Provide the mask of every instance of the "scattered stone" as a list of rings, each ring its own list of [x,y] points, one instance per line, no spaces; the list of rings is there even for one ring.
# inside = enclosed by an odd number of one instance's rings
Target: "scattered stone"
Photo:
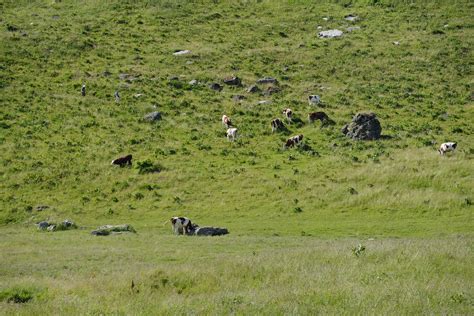
[[[327,17],[321,18],[325,21],[328,21],[330,19]]]
[[[382,129],[380,123],[376,117],[375,113],[357,113],[353,118],[351,123],[345,125],[342,129],[342,133],[351,138],[355,140],[374,140],[380,138]]]
[[[321,38],[334,38],[339,37],[343,35],[343,32],[339,30],[335,29],[332,30],[322,31],[318,33],[318,36]]]
[[[36,206],[35,209],[37,211],[41,211],[45,210],[49,208],[49,206],[45,205],[38,205],[40,206]]]
[[[143,118],[143,121],[152,122],[154,122],[162,119],[162,116],[160,112],[156,111],[146,114]]]
[[[46,230],[48,228],[49,224],[47,221],[43,221],[36,224],[36,226],[37,226],[39,230]]]
[[[173,53],[174,56],[178,56],[185,55],[191,53],[191,51],[189,50],[178,50]]]
[[[138,98],[144,95],[145,94],[139,93],[138,93],[133,96],[136,98]]]
[[[323,27],[321,26],[317,26],[318,31],[319,30],[323,29]]]
[[[359,19],[359,17],[351,14],[347,15],[344,18],[345,20],[353,22]]]
[[[393,44],[398,46],[399,44],[400,46],[400,42],[398,41],[394,41]]]
[[[179,77],[177,76],[171,76],[167,79],[170,81],[175,81],[179,80]]]
[[[356,195],[359,193],[356,191],[357,190],[351,187],[349,190],[350,194],[352,195]]]
[[[122,224],[124,225],[107,225],[101,226],[97,229],[91,232],[92,235],[99,236],[106,236],[112,234],[120,234],[126,232],[136,233],[136,231],[131,225],[127,224]]]
[[[56,231],[61,231],[65,230],[76,229],[77,225],[73,222],[69,220],[65,220],[59,224],[51,223],[46,222],[48,221],[43,221],[36,224],[38,230],[46,230],[51,232]]]
[[[259,87],[255,85],[253,85],[251,86],[247,89],[248,94],[249,93],[257,93],[261,91]]]
[[[257,84],[278,84],[278,83],[277,79],[270,77],[267,77],[257,80]]]
[[[103,76],[105,77],[109,77],[112,73],[109,71],[107,70],[103,72]]]
[[[242,85],[241,80],[240,78],[234,76],[232,77],[228,77],[223,80],[224,83],[228,85],[236,86],[240,86]]]
[[[197,85],[198,83],[199,82],[195,79],[192,80],[187,84],[192,85]]]
[[[56,20],[60,18],[60,16],[58,15],[54,15],[53,14],[52,19]]]
[[[232,98],[234,102],[239,102],[245,99],[245,96],[243,95],[233,95]]]
[[[120,73],[119,75],[119,79],[122,80],[124,80],[129,83],[134,83],[132,82],[139,79],[137,78],[141,75],[133,75],[125,73]]]
[[[356,30],[360,30],[360,27],[358,26],[352,26],[354,27],[349,27],[346,29],[348,32],[352,32]]]
[[[265,105],[272,104],[272,101],[270,100],[262,100],[257,103],[260,105]]]
[[[276,93],[280,92],[281,90],[280,88],[273,86],[268,87],[264,92],[264,95],[269,96]]]
[[[190,60],[189,60],[185,62],[187,63],[185,64],[190,65],[194,63],[194,62]]]
[[[209,86],[209,88],[215,91],[222,91],[223,87],[224,86],[219,85],[221,84],[215,83],[211,83]]]

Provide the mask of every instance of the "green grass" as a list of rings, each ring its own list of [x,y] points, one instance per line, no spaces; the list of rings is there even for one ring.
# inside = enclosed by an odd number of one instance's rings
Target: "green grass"
[[[164,314],[300,314],[352,312],[363,314],[472,314],[472,246],[474,186],[473,34],[472,5],[469,1],[420,3],[377,1],[341,1],[332,4],[303,1],[197,1],[150,1],[137,3],[120,1],[3,1],[0,6],[0,250],[8,258],[0,262],[0,312],[21,313],[153,314],[158,310]],[[162,223],[176,215],[187,216],[200,225],[228,227],[231,236],[213,239],[176,238]],[[367,142],[351,141],[340,130],[359,111],[374,111],[381,122],[384,139]],[[95,238],[88,233],[102,224],[132,224],[139,235]],[[246,93],[246,88],[265,76],[277,77],[281,91],[269,97]],[[55,233],[37,232],[32,224],[46,219],[60,223],[67,217],[83,229]],[[298,118],[287,133],[271,133],[270,122],[289,106]],[[337,124],[324,128],[306,123],[309,111],[325,111]],[[233,74],[243,79],[244,87],[225,87],[222,92],[214,92],[207,86]],[[230,116],[241,134],[235,143],[228,142],[220,120],[223,114]],[[304,133],[305,148],[282,150],[286,137]],[[337,39],[318,39],[318,27],[343,29],[344,37]],[[435,149],[445,140],[459,143],[455,153],[442,158]],[[110,160],[129,153],[134,155],[133,168],[110,166]],[[153,123],[143,122],[142,117],[152,111],[161,111],[163,120]],[[322,107],[308,106],[307,95],[320,94],[324,103]],[[366,239],[367,252],[356,258],[350,250]],[[133,278],[141,293],[130,294],[127,287]],[[191,55],[172,56],[177,49],[190,49]],[[31,297],[25,304],[12,303],[15,297]],[[360,17],[355,23],[343,20],[348,13]],[[246,95],[240,104],[231,100],[234,94]],[[81,97],[81,84],[87,85],[87,96]],[[113,97],[117,89],[122,96],[119,104]],[[345,32],[349,26],[360,26],[360,30]],[[38,205],[49,205],[49,209],[36,211]],[[271,100],[272,104],[258,105],[259,100]],[[187,83],[194,78],[201,84],[194,86]]]

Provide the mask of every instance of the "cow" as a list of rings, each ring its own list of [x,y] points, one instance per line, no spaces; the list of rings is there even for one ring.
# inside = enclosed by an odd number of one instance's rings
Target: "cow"
[[[303,139],[303,135],[302,134],[298,135],[288,138],[284,146],[286,148],[294,147],[295,146],[302,142]]]
[[[453,142],[448,142],[446,143],[442,143],[438,151],[441,154],[439,155],[444,155],[448,152],[451,152],[455,150],[457,146],[457,143]]]
[[[81,90],[82,97],[83,96],[87,95],[86,94],[86,86],[87,85],[83,84]]]
[[[190,219],[185,217],[172,217],[170,220],[172,225],[172,229],[176,235],[180,235],[180,234],[184,235],[189,234],[194,230],[194,226]]]
[[[320,96],[318,95],[311,95],[309,96],[308,97],[308,101],[310,105],[316,105],[320,103],[321,101]]]
[[[222,123],[225,127],[230,128],[232,125],[231,119],[226,115],[223,115],[222,118]]]
[[[285,126],[284,125],[282,121],[278,118],[276,118],[271,121],[272,132],[276,132],[275,131],[284,129]]]
[[[226,134],[229,141],[235,141],[235,140],[237,136],[237,128],[229,128],[228,130],[227,128],[227,132]]]
[[[111,162],[111,165],[118,165],[121,167],[122,167],[128,164],[128,165],[132,165],[132,156],[130,153],[129,155],[122,157],[116,159]]]
[[[282,111],[282,114],[284,114],[289,123],[292,121],[292,116],[293,114],[291,109],[287,108]]]

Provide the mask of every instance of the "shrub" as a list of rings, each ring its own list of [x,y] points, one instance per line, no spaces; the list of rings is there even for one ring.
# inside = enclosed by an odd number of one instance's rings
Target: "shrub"
[[[150,160],[143,160],[145,161],[141,161],[137,162],[137,167],[139,174],[154,173],[162,172],[163,168],[159,163],[154,163]]]

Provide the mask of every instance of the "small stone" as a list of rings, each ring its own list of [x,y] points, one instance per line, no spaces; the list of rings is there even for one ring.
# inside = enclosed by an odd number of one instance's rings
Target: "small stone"
[[[343,32],[339,30],[335,29],[331,30],[328,30],[319,32],[318,35],[321,38],[332,38],[339,37],[343,35]]]
[[[139,93],[138,93],[133,96],[136,98],[138,98],[144,95],[145,94]]]
[[[399,44],[400,46],[400,42],[398,41],[394,41],[393,44],[398,46]]]
[[[40,206],[36,206],[35,209],[37,211],[41,211],[45,210],[49,208],[49,206],[45,205],[38,205]]]
[[[223,87],[220,84],[216,83],[211,83],[209,86],[209,88],[215,91],[222,91]]]
[[[160,112],[156,111],[146,114],[143,118],[143,121],[152,122],[154,122],[162,119],[162,116]]]
[[[50,224],[47,228],[47,230],[51,232],[54,231],[55,231],[57,226],[53,224],[51,226]]]
[[[195,79],[192,80],[187,84],[192,85],[197,85],[198,83],[199,82]]]
[[[228,85],[237,86],[241,86],[241,79],[237,77],[233,76],[234,77],[228,77],[223,80],[224,83]]]
[[[36,224],[36,226],[37,226],[39,230],[46,230],[48,228],[49,224],[47,221],[43,221]]]
[[[360,27],[358,26],[352,26],[354,27],[349,27],[346,29],[348,32],[352,32],[356,30],[360,30]]]
[[[174,56],[178,56],[185,55],[191,53],[191,51],[189,50],[177,50],[179,51],[175,51],[173,54]]]
[[[247,89],[248,94],[249,93],[256,93],[261,91],[259,87],[255,85],[253,85],[251,86]]]
[[[265,105],[272,104],[272,101],[270,100],[262,100],[258,102],[258,105]]]
[[[358,16],[357,16],[350,14],[348,16],[347,14],[344,18],[345,20],[353,22],[357,20],[358,20]]]
[[[238,102],[239,102],[245,99],[245,96],[241,95],[233,95],[232,97],[233,101]]]
[[[276,84],[278,83],[277,79],[270,77],[267,77],[257,80],[257,84]]]
[[[276,93],[280,92],[282,90],[279,88],[274,86],[270,86],[272,87],[269,87],[265,90],[264,95],[269,96]]]

